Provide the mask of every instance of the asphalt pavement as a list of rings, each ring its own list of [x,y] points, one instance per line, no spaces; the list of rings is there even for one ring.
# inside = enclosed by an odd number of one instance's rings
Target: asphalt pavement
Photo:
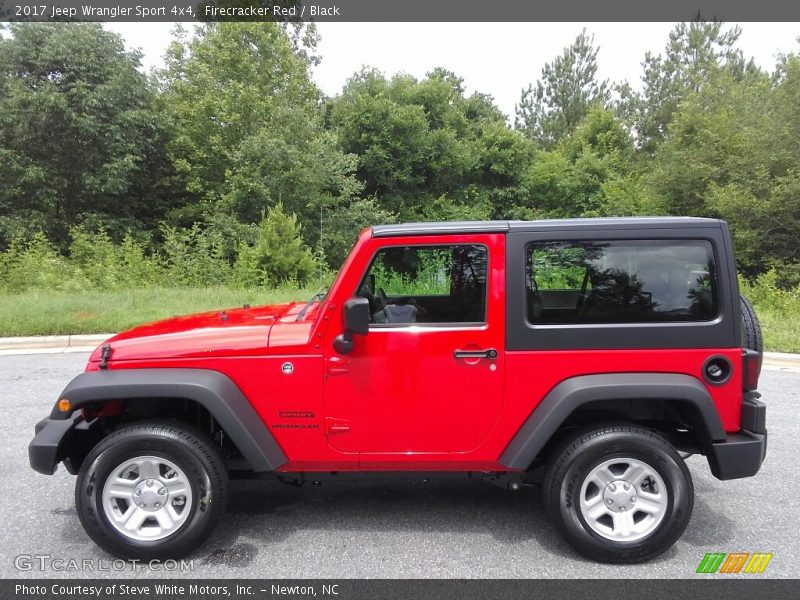
[[[760,390],[768,407],[769,448],[761,472],[754,478],[724,482],[714,479],[703,456],[688,459],[697,493],[693,517],[680,541],[659,558],[643,565],[617,566],[596,564],[577,555],[560,537],[545,516],[537,488],[511,492],[480,481],[412,481],[340,482],[295,488],[271,481],[233,481],[228,514],[206,544],[186,559],[192,564],[137,565],[117,561],[94,545],[82,529],[74,509],[74,479],[62,467],[51,477],[35,473],[28,467],[27,448],[36,422],[47,414],[68,380],[82,371],[88,353],[0,356],[0,392],[6,415],[0,464],[0,516],[4,529],[0,553],[1,577],[106,577],[277,578],[662,578],[713,577],[694,573],[705,552],[770,552],[775,554],[764,574],[736,577],[796,577],[800,570],[800,495],[796,489],[800,456],[800,370],[771,368],[762,374]]]

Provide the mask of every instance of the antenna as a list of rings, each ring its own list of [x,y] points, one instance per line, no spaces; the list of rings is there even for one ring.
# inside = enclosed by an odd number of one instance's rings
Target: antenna
[[[323,277],[323,267],[324,253],[323,238],[324,224],[323,217],[324,203],[320,201],[319,224],[318,255],[318,286],[321,282]]]

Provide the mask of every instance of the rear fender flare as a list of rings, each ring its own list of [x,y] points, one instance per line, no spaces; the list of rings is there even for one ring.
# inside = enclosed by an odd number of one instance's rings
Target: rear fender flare
[[[553,388],[529,416],[502,453],[499,462],[509,469],[527,469],[552,437],[571,414],[581,407],[594,402],[606,400],[629,400],[645,402],[653,400],[663,400],[690,404],[698,414],[704,430],[699,432],[708,447],[714,442],[723,441],[727,438],[716,407],[704,384],[690,375],[657,373],[637,373],[632,374],[606,374],[578,376],[564,380]]]

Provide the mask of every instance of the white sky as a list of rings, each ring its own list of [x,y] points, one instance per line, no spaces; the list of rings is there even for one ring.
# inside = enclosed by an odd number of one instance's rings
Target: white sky
[[[493,95],[498,106],[508,115],[512,115],[522,89],[538,78],[544,63],[550,61],[586,27],[599,47],[599,77],[617,81],[627,80],[634,86],[638,86],[642,61],[647,51],[662,52],[673,24],[665,23],[322,23],[316,25],[322,37],[319,49],[323,61],[313,72],[314,78],[324,93],[332,96],[338,93],[348,78],[364,65],[375,67],[389,75],[404,72],[420,78],[434,67],[443,66],[464,78],[468,93],[477,91]],[[800,23],[743,23],[739,45],[747,57],[753,57],[762,68],[772,70],[777,54],[800,51]],[[170,40],[171,23],[117,23],[106,26],[122,35],[129,47],[144,51],[143,65],[147,68],[161,65],[163,54]]]

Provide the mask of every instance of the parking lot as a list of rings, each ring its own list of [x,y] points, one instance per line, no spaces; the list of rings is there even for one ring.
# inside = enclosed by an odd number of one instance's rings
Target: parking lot
[[[798,464],[800,457],[800,372],[773,369],[763,372],[760,389],[768,408],[769,449],[763,469],[755,478],[724,482],[713,479],[703,456],[688,459],[697,494],[693,518],[680,541],[661,558],[643,565],[627,566],[598,565],[575,555],[545,518],[537,488],[512,493],[480,481],[343,482],[295,488],[268,481],[233,481],[228,515],[206,544],[190,557],[192,570],[170,572],[170,576],[266,578],[373,577],[470,578],[605,577],[690,578],[706,552],[771,552],[775,555],[764,574],[737,577],[795,577],[800,570]],[[84,367],[86,353],[0,356],[0,387],[6,415],[0,473],[3,500],[0,511],[5,530],[0,555],[2,577],[89,577],[162,576],[147,566],[120,565],[94,545],[82,530],[74,509],[73,478],[61,467],[53,478],[37,474],[28,467],[27,448],[35,423],[46,415],[65,384]],[[41,556],[107,566],[105,571],[40,570],[36,558],[29,571],[17,556]]]

